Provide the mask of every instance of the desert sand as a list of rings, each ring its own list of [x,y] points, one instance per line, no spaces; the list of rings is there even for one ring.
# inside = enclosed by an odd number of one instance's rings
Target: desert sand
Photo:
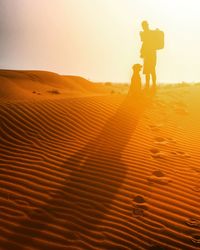
[[[169,249],[200,249],[200,121],[199,117],[200,95],[200,85],[179,84],[159,87],[155,95],[145,94],[139,98],[127,98],[128,85],[99,84],[93,83],[80,77],[62,76],[50,72],[36,71],[16,71],[0,70],[0,127],[1,131],[0,156],[0,249],[16,250],[34,250],[38,249],[59,250],[67,250],[84,249],[88,250]]]

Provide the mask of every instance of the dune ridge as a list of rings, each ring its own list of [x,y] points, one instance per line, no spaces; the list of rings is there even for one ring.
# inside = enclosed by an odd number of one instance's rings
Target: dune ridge
[[[155,97],[144,96],[139,100],[128,100],[125,95],[97,94],[68,98],[49,96],[38,99],[26,96],[26,100],[18,96],[21,101],[17,103],[10,98],[9,102],[5,102],[6,95],[1,97],[0,112],[1,116],[0,177],[0,204],[1,208],[0,229],[0,249],[17,249],[21,250],[34,249],[86,249],[90,250],[103,249],[192,249],[200,249],[200,205],[199,201],[200,181],[199,132],[200,124],[196,120],[197,111],[195,107],[200,93],[199,87],[192,86],[183,88],[171,89],[160,89]],[[177,100],[187,105],[187,114],[176,111]],[[12,91],[12,95],[17,95],[16,90]],[[16,87],[9,85],[11,89]],[[32,85],[27,88],[33,89]]]
[[[45,97],[48,99],[52,99],[52,93],[54,97],[59,98],[58,94],[62,94],[62,98],[69,97],[74,95],[76,96],[84,93],[85,94],[102,92],[103,90],[99,84],[95,84],[90,81],[78,76],[63,76],[56,73],[46,71],[32,70],[0,70],[0,97],[1,99],[8,102],[9,100],[16,101],[22,101],[32,99],[41,99]],[[42,98],[39,96],[42,95]]]

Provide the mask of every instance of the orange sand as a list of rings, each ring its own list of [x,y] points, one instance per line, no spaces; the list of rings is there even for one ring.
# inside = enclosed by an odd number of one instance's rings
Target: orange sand
[[[1,116],[0,169],[0,249],[16,250],[45,249],[51,250],[100,249],[110,250],[147,249],[200,249],[200,121],[199,117],[200,95],[200,86],[184,85],[159,88],[155,97],[144,96],[138,100],[126,99],[127,86],[106,86],[102,84],[94,84],[82,78],[62,76],[49,72],[31,71],[0,71],[0,112]]]

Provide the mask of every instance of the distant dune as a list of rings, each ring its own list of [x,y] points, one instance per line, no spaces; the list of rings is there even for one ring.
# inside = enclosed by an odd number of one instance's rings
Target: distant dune
[[[73,250],[77,249],[92,250],[114,250],[169,249],[196,250],[200,248],[200,129],[199,108],[200,86],[161,87],[155,96],[144,95],[139,99],[126,99],[127,86],[118,86],[95,84],[80,77],[72,76],[61,76],[55,73],[39,71],[16,71],[0,70],[0,77],[0,189],[0,250],[34,250],[38,249],[59,250]]]
[[[97,92],[102,91],[98,84],[95,84],[81,77],[75,76],[64,76],[51,72],[43,71],[39,71],[7,70],[0,70],[0,97],[3,98],[19,98],[17,99],[24,98],[28,98],[33,97],[32,93],[33,91],[44,94],[48,92],[53,90],[58,92],[74,94],[72,92],[78,93],[91,92]]]

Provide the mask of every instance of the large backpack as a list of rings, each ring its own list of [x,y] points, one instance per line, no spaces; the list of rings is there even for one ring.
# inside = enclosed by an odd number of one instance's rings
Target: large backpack
[[[152,36],[153,42],[155,47],[153,47],[157,50],[163,49],[164,47],[164,32],[158,29],[152,31],[152,34],[153,38]]]

